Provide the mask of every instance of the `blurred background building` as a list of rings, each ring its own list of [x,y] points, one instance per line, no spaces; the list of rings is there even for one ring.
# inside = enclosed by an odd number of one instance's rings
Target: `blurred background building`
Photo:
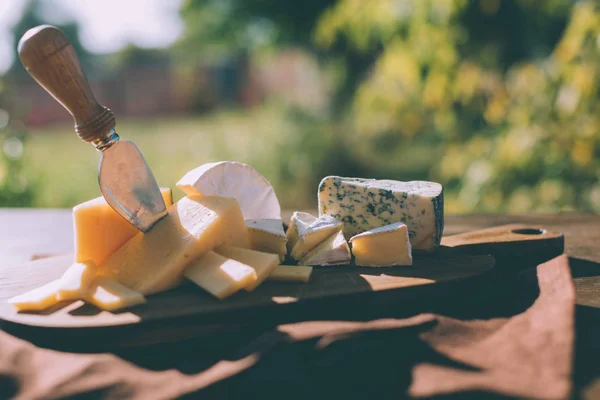
[[[272,0],[102,0],[10,0],[0,5],[0,206],[70,207],[99,194],[96,179],[98,153],[74,135],[70,115],[30,78],[16,57],[16,42],[27,29],[46,22],[60,27],[72,41],[99,101],[116,112],[118,133],[138,143],[161,184],[171,186],[188,170],[206,162],[228,159],[251,163],[274,184],[284,208],[315,207],[317,181],[330,174],[403,180],[430,179],[445,184],[447,212],[600,212],[600,110],[598,106],[600,75],[600,7],[597,1],[467,0],[306,0],[299,2]]]

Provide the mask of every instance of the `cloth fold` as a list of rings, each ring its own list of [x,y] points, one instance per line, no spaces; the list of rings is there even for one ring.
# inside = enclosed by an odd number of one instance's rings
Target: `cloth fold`
[[[30,399],[53,398],[121,398],[142,399],[197,398],[345,398],[392,398],[470,395],[476,398],[504,396],[546,399],[564,399],[570,396],[573,352],[575,293],[566,256],[561,256],[536,268],[539,296],[526,311],[510,318],[465,321],[434,314],[424,314],[405,319],[382,319],[365,322],[341,321],[309,321],[279,326],[276,330],[266,332],[240,348],[237,357],[221,360],[200,373],[188,375],[175,370],[149,371],[110,354],[72,354],[39,348],[0,331],[0,398]],[[187,355],[200,358],[201,354]]]

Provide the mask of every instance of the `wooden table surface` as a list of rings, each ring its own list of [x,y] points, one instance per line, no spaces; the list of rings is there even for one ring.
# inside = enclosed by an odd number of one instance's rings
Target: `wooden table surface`
[[[0,209],[0,261],[2,265],[18,263],[30,260],[31,254],[46,254],[67,253],[73,251],[73,235],[71,221],[71,210],[61,209]],[[600,263],[600,215],[563,214],[553,215],[539,215],[534,214],[517,216],[495,215],[480,215],[446,216],[444,234],[449,235],[499,225],[514,223],[539,224],[564,233],[566,241],[566,253],[570,256]],[[292,212],[284,212],[284,219],[289,216]]]
[[[539,215],[534,214],[516,216],[492,215],[446,216],[445,234],[448,235],[505,224],[516,223],[539,225],[561,232],[565,235],[565,252],[569,257],[577,294],[576,325],[576,347],[574,365],[574,381],[578,393],[587,398],[600,398],[600,347],[598,339],[600,335],[600,215],[563,214],[551,215]],[[29,261],[33,255],[69,253],[73,251],[73,236],[70,210],[44,209],[0,209],[0,267]],[[286,218],[291,213],[283,213]]]

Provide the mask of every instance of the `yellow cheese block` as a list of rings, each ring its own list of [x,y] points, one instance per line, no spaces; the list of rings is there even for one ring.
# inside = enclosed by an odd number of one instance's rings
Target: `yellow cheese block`
[[[188,264],[213,249],[223,244],[230,244],[238,247],[249,248],[248,232],[239,205],[235,199],[215,196],[205,196],[192,194],[168,208],[168,214],[155,224],[148,233],[139,232],[98,266],[98,273],[115,280],[143,294],[150,294],[170,289],[180,284],[183,278],[183,271]]]
[[[60,279],[48,283],[40,287],[9,299],[8,302],[14,305],[18,311],[39,311],[44,310],[59,303],[56,295],[61,283]]]
[[[141,293],[134,291],[115,281],[104,277],[99,277],[93,281],[88,293],[84,299],[102,310],[110,311],[114,311],[146,302],[145,298]]]
[[[256,287],[266,279],[279,264],[280,260],[277,254],[273,254],[251,250],[224,245],[217,248],[216,252],[223,256],[237,261],[249,266],[255,270],[257,279],[244,288],[252,292]]]
[[[98,266],[110,255],[128,240],[137,234],[138,230],[117,213],[106,201],[103,196],[101,196],[78,205],[73,208],[73,217],[75,244],[75,262],[82,262],[91,261]],[[167,207],[173,204],[171,188],[161,188],[161,193]]]
[[[280,281],[295,282],[300,282],[304,283],[308,282],[313,271],[313,267],[309,266],[298,266],[280,265],[275,268],[273,272],[269,275],[268,280]]]
[[[185,277],[216,297],[222,299],[227,297],[252,283],[257,280],[257,275],[254,269],[247,265],[235,260],[227,258],[212,251],[209,252],[189,266],[184,273]]]
[[[68,268],[60,279],[60,285],[56,295],[59,301],[84,299],[89,292],[90,286],[96,274],[96,266],[91,262],[86,262],[84,263],[75,263]]]

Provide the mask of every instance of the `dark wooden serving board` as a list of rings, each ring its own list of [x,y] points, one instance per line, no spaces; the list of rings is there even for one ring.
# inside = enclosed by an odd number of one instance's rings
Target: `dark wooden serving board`
[[[370,268],[350,266],[315,267],[309,283],[266,282],[250,293],[243,291],[225,300],[218,300],[189,283],[176,289],[148,297],[148,302],[121,312],[106,312],[80,301],[69,304],[61,304],[45,312],[31,313],[18,313],[6,300],[13,296],[34,288],[59,277],[72,262],[72,255],[43,258],[25,264],[0,268],[0,319],[10,326],[39,331],[60,329],[79,332],[109,328],[133,326],[148,333],[160,326],[161,335],[150,340],[160,341],[174,340],[182,329],[192,333],[192,321],[200,321],[197,325],[205,330],[218,325],[232,315],[256,316],[275,315],[284,316],[286,321],[294,321],[294,312],[301,304],[304,313],[335,303],[341,312],[348,305],[382,294],[411,302],[431,295],[446,285],[480,277],[493,270],[495,262],[494,257],[476,250],[479,245],[487,252],[509,253],[516,248],[521,255],[528,246],[536,251],[543,249],[548,259],[561,252],[564,245],[562,234],[543,229],[535,235],[512,232],[530,227],[511,225],[444,238],[443,246],[433,254],[415,255],[414,265],[409,267]],[[166,324],[172,329],[170,334],[164,333]]]

